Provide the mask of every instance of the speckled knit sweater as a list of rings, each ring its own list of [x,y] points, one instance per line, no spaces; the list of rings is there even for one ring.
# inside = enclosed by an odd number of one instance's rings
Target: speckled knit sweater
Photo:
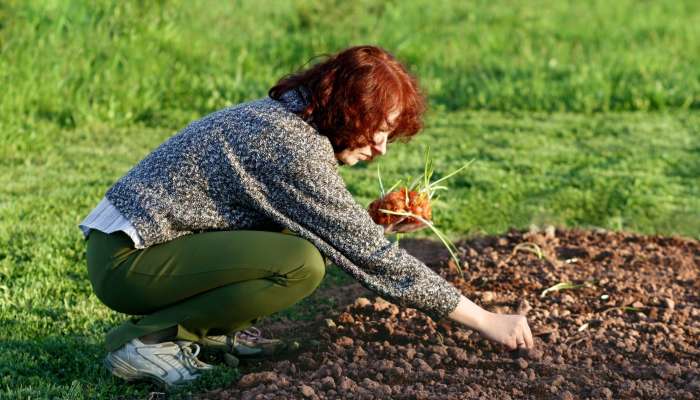
[[[269,97],[241,104],[212,113],[192,123],[166,141],[148,155],[107,191],[106,197],[134,226],[143,240],[143,248],[192,233],[215,230],[266,230],[287,228],[313,243],[324,256],[347,272],[367,288],[398,304],[418,309],[438,320],[456,308],[460,292],[420,261],[386,238],[382,227],[374,223],[366,210],[353,199],[338,171],[339,166],[330,141],[296,114],[306,104],[303,94],[290,90],[278,101]]]

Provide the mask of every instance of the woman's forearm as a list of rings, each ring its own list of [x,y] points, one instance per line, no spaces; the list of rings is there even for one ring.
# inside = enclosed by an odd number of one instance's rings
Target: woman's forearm
[[[461,294],[458,306],[448,316],[450,319],[463,324],[472,329],[479,330],[482,328],[484,319],[488,312]]]

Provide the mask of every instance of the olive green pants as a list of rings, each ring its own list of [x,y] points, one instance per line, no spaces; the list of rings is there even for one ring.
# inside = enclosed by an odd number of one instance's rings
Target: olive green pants
[[[130,238],[123,232],[108,234],[91,229],[87,245],[87,259],[89,278],[97,297],[108,307],[116,311],[134,316],[112,330],[106,336],[107,351],[114,351],[132,339],[177,325],[177,339],[197,341],[208,335],[220,335],[247,328],[260,318],[289,307],[313,292],[325,275],[325,260],[312,243],[293,234],[263,231],[221,231],[192,234],[143,249],[135,249]]]

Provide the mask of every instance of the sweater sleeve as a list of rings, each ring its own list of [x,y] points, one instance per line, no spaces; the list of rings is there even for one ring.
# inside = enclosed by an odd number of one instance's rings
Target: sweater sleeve
[[[257,205],[264,214],[313,243],[319,251],[369,289],[394,303],[418,309],[437,320],[446,316],[455,309],[459,301],[459,291],[420,261],[386,238],[382,227],[373,221],[366,210],[355,201],[337,170],[337,164],[322,160],[299,157],[285,163],[284,168],[271,168],[267,173],[257,174],[263,193]]]

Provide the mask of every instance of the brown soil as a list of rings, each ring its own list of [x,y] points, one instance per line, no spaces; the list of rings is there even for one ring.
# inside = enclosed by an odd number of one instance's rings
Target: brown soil
[[[414,309],[401,309],[379,298],[361,298],[304,326],[290,324],[288,334],[302,336],[302,351],[285,359],[268,360],[242,365],[242,379],[230,387],[202,394],[205,398],[238,399],[287,399],[292,398],[343,399],[566,399],[659,398],[691,399],[700,397],[700,279],[700,243],[693,240],[602,231],[550,230],[525,232],[512,231],[500,237],[485,237],[457,243],[467,267],[462,279],[438,243],[404,239],[401,244],[460,289],[468,297],[492,311],[507,313],[526,312],[537,348],[531,352],[510,351],[486,341],[475,332],[446,320],[437,323]],[[541,291],[560,282],[586,284],[578,288],[551,292],[541,298]],[[517,246],[524,243],[534,243],[544,252],[539,259],[535,247]],[[269,327],[277,336],[286,332],[279,325]],[[345,292],[363,291],[356,286]]]

